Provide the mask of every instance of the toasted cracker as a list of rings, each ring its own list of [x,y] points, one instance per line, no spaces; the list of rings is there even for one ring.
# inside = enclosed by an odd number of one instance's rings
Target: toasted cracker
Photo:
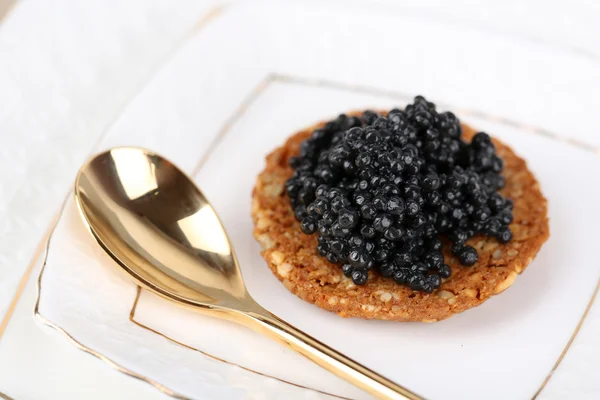
[[[446,245],[443,250],[444,262],[452,268],[452,275],[434,292],[430,294],[413,290],[371,270],[366,284],[358,286],[343,274],[340,266],[331,263],[317,253],[317,235],[307,235],[302,232],[291,208],[289,198],[285,192],[285,181],[294,173],[288,162],[290,157],[298,154],[301,142],[310,136],[314,129],[322,127],[325,123],[320,123],[293,135],[280,147],[267,156],[267,165],[258,177],[253,193],[252,216],[255,224],[254,235],[263,248],[262,254],[274,274],[292,293],[309,302],[343,317],[356,317],[371,319],[432,322],[441,320],[481,304],[490,297],[503,291],[513,284],[517,276],[525,270],[549,236],[546,200],[540,190],[539,184],[523,160],[507,146],[494,138],[497,154],[504,159],[505,188],[500,193],[514,201],[514,220],[510,227],[513,233],[512,241],[503,245],[493,238],[477,236],[466,241],[479,252],[479,261],[471,267],[462,266]],[[469,142],[476,131],[463,123],[463,138]]]

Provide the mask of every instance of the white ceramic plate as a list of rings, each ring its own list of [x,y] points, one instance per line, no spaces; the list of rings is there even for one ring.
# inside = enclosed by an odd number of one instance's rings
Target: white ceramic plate
[[[102,140],[99,149],[119,145],[140,145],[160,152],[192,174],[219,213],[235,247],[249,291],[263,306],[324,342],[430,399],[532,398],[542,386],[578,324],[596,286],[600,269],[595,262],[595,235],[600,216],[596,211],[599,188],[590,184],[600,173],[600,159],[594,152],[599,115],[589,112],[580,118],[572,118],[578,110],[592,110],[595,98],[586,83],[600,79],[600,69],[585,58],[567,57],[552,48],[514,40],[420,17],[393,14],[382,8],[347,9],[339,5],[260,3],[234,6],[193,38],[155,77]],[[341,318],[303,302],[288,292],[268,270],[251,235],[250,194],[256,176],[264,165],[264,156],[295,130],[350,109],[400,107],[418,93],[457,113],[463,120],[502,139],[528,160],[550,202],[551,238],[534,261],[510,289],[473,310],[435,324],[406,324]],[[69,196],[50,243],[40,283],[38,318],[68,335],[78,346],[101,357],[120,370],[150,382],[170,395],[197,398],[368,398],[365,394],[321,370],[297,355],[243,329],[184,310],[136,288],[90,238]]]

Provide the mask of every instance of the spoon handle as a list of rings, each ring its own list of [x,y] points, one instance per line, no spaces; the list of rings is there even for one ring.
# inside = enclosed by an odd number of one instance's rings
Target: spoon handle
[[[320,366],[378,398],[383,399],[423,400],[423,398],[338,352],[275,316],[269,313],[259,314],[251,312],[244,314],[250,318],[246,322],[248,327],[294,350]]]

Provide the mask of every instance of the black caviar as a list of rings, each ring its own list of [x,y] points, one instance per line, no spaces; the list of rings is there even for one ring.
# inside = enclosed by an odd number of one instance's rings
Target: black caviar
[[[493,143],[486,133],[478,132],[468,144],[461,139],[461,124],[451,112],[437,113],[435,105],[419,95],[404,110],[393,109],[385,117],[371,111],[364,112],[361,117],[342,115],[313,132],[301,145],[299,156],[289,159],[295,173],[285,184],[296,217],[301,223],[301,230],[307,234],[318,234],[318,252],[330,262],[340,264],[345,275],[352,278],[355,284],[364,284],[368,278],[368,270],[375,268],[379,273],[415,290],[431,292],[439,287],[442,279],[451,276],[451,268],[444,263],[441,238],[447,237],[451,243],[451,250],[463,265],[470,266],[477,262],[478,252],[464,242],[477,234],[492,236],[504,243],[513,239],[508,225],[513,221],[511,200],[503,198],[498,192],[504,185],[503,160],[496,155]]]

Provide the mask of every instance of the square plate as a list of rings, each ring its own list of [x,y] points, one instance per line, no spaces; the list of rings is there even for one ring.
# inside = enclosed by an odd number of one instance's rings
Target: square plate
[[[574,331],[597,283],[599,268],[594,262],[594,228],[600,221],[595,209],[599,188],[588,185],[600,172],[600,159],[593,153],[588,124],[568,118],[569,97],[577,90],[548,95],[542,108],[538,101],[542,80],[530,80],[532,68],[542,75],[548,59],[595,80],[599,72],[580,60],[564,59],[549,50],[518,42],[507,46],[504,39],[482,34],[473,39],[462,28],[400,16],[391,17],[382,11],[349,12],[337,6],[291,5],[266,4],[236,5],[186,45],[131,105],[101,143],[101,148],[124,144],[144,146],[164,154],[193,175],[219,213],[239,257],[244,278],[253,297],[266,308],[329,345],[428,398],[526,398],[535,395]],[[409,324],[340,318],[301,301],[287,291],[268,270],[251,235],[250,194],[257,174],[264,166],[264,156],[292,133],[315,122],[352,109],[400,107],[419,92],[454,112],[464,121],[505,141],[526,159],[539,180],[550,207],[551,238],[534,261],[510,289],[477,308],[436,324]],[[216,398],[308,396],[366,398],[363,393],[319,369],[297,355],[243,329],[191,313],[142,291],[121,275],[84,230],[70,197],[52,238],[41,282],[37,316],[62,330],[83,346],[170,393],[197,398]],[[419,28],[433,33],[402,42],[402,54],[411,54],[409,61],[395,53],[378,37],[406,37]],[[335,28],[317,34],[303,22],[310,21],[312,26],[337,24]],[[479,56],[476,67],[467,62],[466,47]],[[578,100],[584,107],[593,102],[593,94],[586,92]],[[561,141],[553,133],[571,127]],[[230,26],[244,26],[243,39]],[[502,56],[520,56],[519,66]],[[421,52],[422,48],[433,45],[440,52]],[[369,25],[371,30],[350,29],[358,24]],[[567,86],[558,76],[553,83]],[[565,113],[553,112],[560,104]]]

